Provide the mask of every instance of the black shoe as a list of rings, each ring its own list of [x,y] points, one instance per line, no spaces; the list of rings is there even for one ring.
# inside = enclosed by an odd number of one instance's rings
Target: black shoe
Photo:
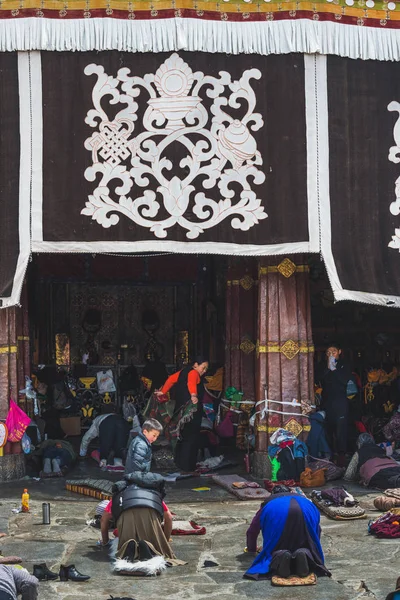
[[[137,559],[138,553],[137,544],[135,540],[130,540],[132,541],[129,541],[126,547],[124,552],[123,559],[128,560],[128,561],[133,563]]]
[[[292,556],[290,552],[286,551],[280,556],[279,563],[277,570],[277,574],[279,577],[286,578],[290,577],[291,573],[291,564]]]
[[[76,582],[81,582],[89,580],[91,576],[84,575],[78,572],[74,565],[65,566],[61,565],[59,574],[60,576],[60,581],[68,581],[68,580]]]
[[[33,576],[34,576],[40,581],[52,581],[57,579],[58,578],[58,574],[50,571],[45,563],[41,563],[33,566]]]
[[[107,600],[136,600],[130,597],[117,597],[109,596],[111,597]]]
[[[139,556],[139,561],[146,561],[152,559],[155,555],[151,549],[145,541],[141,540],[140,540],[138,544]]]
[[[308,558],[306,554],[302,549],[296,552],[294,559],[294,571],[297,577],[303,578],[309,575],[310,572],[308,564]]]

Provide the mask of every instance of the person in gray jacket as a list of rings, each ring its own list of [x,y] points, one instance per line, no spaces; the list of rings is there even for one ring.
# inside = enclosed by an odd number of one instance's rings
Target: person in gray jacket
[[[122,466],[123,462],[122,460],[126,448],[130,433],[140,431],[140,424],[138,420],[130,419],[128,414],[124,411],[124,416],[110,412],[110,413],[99,415],[94,419],[90,428],[82,438],[80,449],[80,457],[86,456],[90,442],[97,437],[99,438],[100,467],[105,468],[109,460],[114,460],[114,466]]]
[[[0,563],[0,600],[17,600],[18,595],[22,594],[22,600],[37,600],[38,596],[38,592],[37,590],[39,582],[37,578],[31,575],[24,569],[20,569],[12,566],[2,565]]]
[[[149,419],[144,422],[141,432],[131,441],[128,451],[126,460],[125,473],[128,474],[134,472],[142,472],[146,473],[150,472],[151,467],[152,453],[151,444],[158,439],[159,436],[163,429],[162,425],[156,419]]]

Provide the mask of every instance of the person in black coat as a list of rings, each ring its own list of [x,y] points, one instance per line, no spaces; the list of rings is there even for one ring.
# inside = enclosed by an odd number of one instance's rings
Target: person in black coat
[[[162,425],[156,419],[149,419],[144,422],[142,430],[131,442],[128,451],[126,460],[125,473],[128,474],[134,472],[138,472],[149,473],[151,469],[152,453],[151,444],[158,439],[159,436],[163,429]]]
[[[331,445],[338,456],[338,466],[344,466],[345,462],[345,456],[347,449],[349,406],[349,402],[347,396],[347,385],[352,373],[351,369],[343,360],[341,356],[342,352],[338,344],[332,344],[327,348],[326,355],[326,359],[319,368],[318,379],[322,386],[322,399],[320,409],[325,411],[327,432],[331,441]]]

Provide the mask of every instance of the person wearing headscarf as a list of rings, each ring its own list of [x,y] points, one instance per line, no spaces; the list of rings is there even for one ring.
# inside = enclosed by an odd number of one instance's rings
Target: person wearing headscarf
[[[321,576],[331,576],[324,564],[324,557],[320,541],[320,513],[316,506],[307,498],[291,491],[285,486],[276,485],[273,489],[271,496],[263,503],[254,518],[247,532],[247,552],[257,552],[257,537],[261,530],[263,537],[263,547],[251,566],[246,572],[244,577],[250,579],[257,580],[269,578],[274,575],[285,578],[295,575],[299,577],[305,577],[311,573]]]
[[[361,433],[357,440],[357,450],[353,456],[344,475],[344,479],[348,481],[353,481],[358,480],[364,485],[368,487],[382,489],[395,488],[400,487],[400,465],[392,458],[386,456],[386,451],[375,443],[374,439],[369,433]]]

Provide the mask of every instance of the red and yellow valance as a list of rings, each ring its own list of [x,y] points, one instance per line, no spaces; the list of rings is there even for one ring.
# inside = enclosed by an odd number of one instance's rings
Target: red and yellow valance
[[[400,22],[400,2],[393,0],[317,0],[313,2],[308,0],[274,2],[265,0],[3,0],[0,9],[0,50],[47,50],[66,51],[115,50],[133,52],[165,52],[181,50],[238,54],[284,54],[293,52],[331,54],[353,58],[381,60],[400,60],[400,42],[397,32]]]

